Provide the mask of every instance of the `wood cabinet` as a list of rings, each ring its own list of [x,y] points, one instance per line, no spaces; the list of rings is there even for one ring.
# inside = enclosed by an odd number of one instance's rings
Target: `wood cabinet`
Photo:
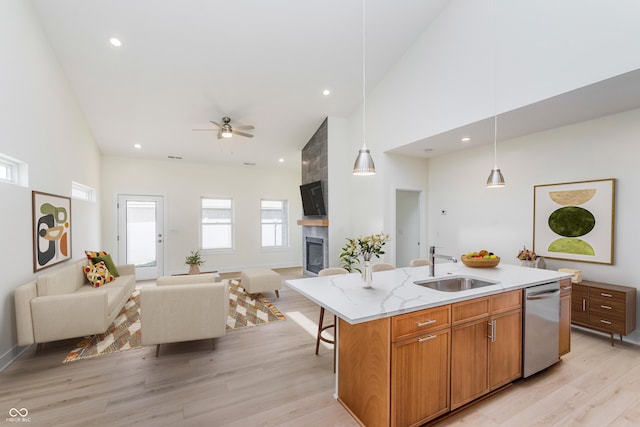
[[[391,426],[415,426],[420,425],[449,411],[450,351],[450,304],[393,317],[391,323],[392,348],[391,359]]]
[[[391,391],[391,426],[413,426],[420,425],[449,411],[450,333],[450,327],[426,335],[404,340],[393,344],[392,348]]]
[[[570,352],[571,336],[571,325],[572,303],[572,283],[570,278],[560,280],[560,309],[559,342],[559,357]]]
[[[588,281],[584,281],[579,284],[574,284],[572,288],[571,303],[571,323],[610,334],[612,347],[614,344],[614,334],[619,334],[621,341],[623,335],[627,335],[636,329],[636,288]]]
[[[451,409],[457,408],[520,377],[522,356],[522,327],[521,300],[522,292],[518,290],[492,296],[452,304],[452,325],[451,366]]]
[[[522,344],[521,291],[517,290],[395,316],[352,325],[338,318],[338,400],[361,424],[369,427],[382,426],[419,426],[471,401],[516,379],[521,376]]]

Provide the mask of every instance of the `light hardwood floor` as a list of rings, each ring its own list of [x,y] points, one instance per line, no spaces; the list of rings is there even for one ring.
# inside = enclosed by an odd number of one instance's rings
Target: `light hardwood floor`
[[[78,425],[119,426],[128,425],[149,426],[357,426],[354,421],[334,398],[333,351],[321,346],[319,357],[315,355],[315,337],[294,320],[301,318],[316,323],[319,312],[318,306],[284,286],[279,299],[268,292],[265,296],[289,317],[286,321],[233,331],[218,339],[214,352],[207,341],[162,346],[159,359],[154,357],[154,348],[149,347],[67,364],[61,362],[77,340],[45,344],[42,354],[35,355],[34,346],[0,374],[0,424],[7,417],[10,408],[28,408],[32,426],[74,426]],[[606,336],[574,329],[572,333],[572,351],[561,363],[529,379],[516,382],[513,386],[441,422],[438,426],[640,426],[640,352],[637,346],[617,341],[615,347],[611,347]],[[299,269],[280,271],[286,278],[299,276]]]

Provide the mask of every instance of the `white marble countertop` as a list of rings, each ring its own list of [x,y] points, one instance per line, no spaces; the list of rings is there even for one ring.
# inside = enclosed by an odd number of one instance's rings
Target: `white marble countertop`
[[[360,273],[289,280],[285,284],[348,322],[354,324],[479,297],[550,282],[572,276],[558,271],[522,267],[514,265],[502,264],[494,268],[469,268],[460,263],[436,263],[434,278],[428,276],[429,267],[411,267],[373,273],[372,289],[365,289]],[[459,292],[443,292],[414,284],[415,281],[439,278],[445,278],[459,275],[469,276],[498,282],[497,284]]]

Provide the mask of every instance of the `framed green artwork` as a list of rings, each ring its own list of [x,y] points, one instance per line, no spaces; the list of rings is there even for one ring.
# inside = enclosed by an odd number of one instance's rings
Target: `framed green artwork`
[[[565,260],[606,264],[613,264],[615,179],[598,180],[541,185],[534,186],[534,215],[533,248],[538,256]]]
[[[34,272],[38,271],[64,261],[71,259],[71,199],[68,197],[33,191],[32,193],[33,239],[33,260]]]

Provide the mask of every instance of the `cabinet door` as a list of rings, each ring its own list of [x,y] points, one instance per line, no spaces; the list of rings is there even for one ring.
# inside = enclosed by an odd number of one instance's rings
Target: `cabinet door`
[[[451,409],[454,409],[479,397],[489,391],[488,380],[488,331],[489,317],[452,328],[451,365]]]
[[[439,331],[394,343],[392,349],[392,394],[391,417],[394,426],[404,426],[419,425],[449,411],[450,329],[444,329]]]
[[[498,388],[512,381],[521,377],[522,373],[521,369],[522,365],[522,326],[521,309],[491,317],[490,333],[489,340],[489,386],[491,390]]]
[[[580,324],[585,326],[589,324],[588,307],[588,299],[589,291],[587,286],[577,284],[573,284],[571,298],[571,319],[573,323]]]
[[[570,352],[571,332],[571,293],[560,296],[560,303],[559,348],[559,357]]]

